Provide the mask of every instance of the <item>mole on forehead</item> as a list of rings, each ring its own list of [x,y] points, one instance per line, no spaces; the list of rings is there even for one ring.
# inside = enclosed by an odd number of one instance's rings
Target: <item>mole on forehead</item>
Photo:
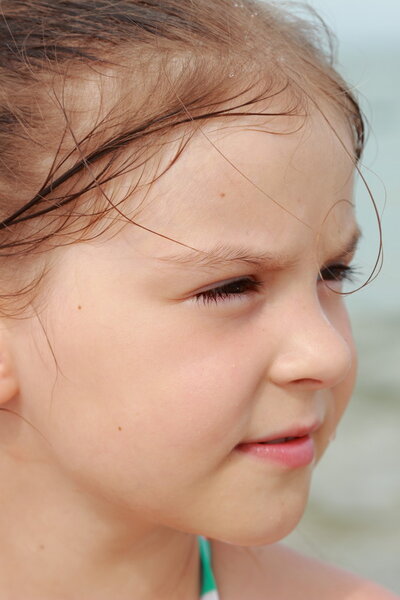
[[[282,254],[274,254],[251,249],[243,246],[231,246],[219,244],[215,248],[205,251],[198,250],[193,248],[188,248],[180,253],[158,257],[158,260],[175,265],[205,267],[203,268],[223,267],[235,265],[246,265],[260,268],[267,267],[270,269],[280,269],[284,267],[290,267],[296,263],[297,257],[290,256]],[[346,242],[341,242],[339,246],[333,250],[333,255],[329,257],[329,260],[343,259],[355,252],[361,233],[360,229],[356,227]]]

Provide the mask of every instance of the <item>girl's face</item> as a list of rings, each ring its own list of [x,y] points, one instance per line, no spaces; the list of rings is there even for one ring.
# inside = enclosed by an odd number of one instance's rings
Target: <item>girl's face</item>
[[[289,135],[273,135],[244,119],[218,127],[214,123],[195,136],[177,162],[147,192],[133,220],[162,236],[128,224],[115,235],[61,249],[41,303],[40,319],[21,320],[13,324],[13,342],[20,380],[21,411],[51,443],[46,460],[61,471],[82,494],[108,506],[116,514],[126,507],[133,521],[170,527],[241,544],[265,544],[285,536],[294,526],[305,508],[313,466],[323,453],[349,400],[355,376],[355,355],[349,322],[340,292],[357,234],[351,198],[353,164],[340,143],[321,117],[312,116],[300,130]],[[270,439],[307,434],[313,441],[315,456],[304,464],[260,458],[240,450],[237,446],[254,439]],[[333,122],[341,139],[350,146],[350,135],[337,117]],[[330,282],[321,281],[320,271]]]

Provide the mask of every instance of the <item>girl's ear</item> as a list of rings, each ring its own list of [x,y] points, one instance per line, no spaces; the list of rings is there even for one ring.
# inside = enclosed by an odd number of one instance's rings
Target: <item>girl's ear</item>
[[[0,330],[0,405],[4,405],[16,396],[19,389],[18,380],[10,347],[6,336]]]

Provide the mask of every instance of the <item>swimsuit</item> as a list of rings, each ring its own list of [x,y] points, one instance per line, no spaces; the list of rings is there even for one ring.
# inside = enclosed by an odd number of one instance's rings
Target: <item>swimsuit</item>
[[[212,568],[211,559],[211,550],[209,541],[204,536],[198,536],[199,549],[201,565],[201,585],[200,600],[220,600]]]

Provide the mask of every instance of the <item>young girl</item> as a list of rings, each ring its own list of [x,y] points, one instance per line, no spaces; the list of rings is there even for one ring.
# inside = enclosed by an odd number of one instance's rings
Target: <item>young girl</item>
[[[352,182],[363,145],[363,121],[352,93],[333,68],[315,27],[274,4],[245,0],[3,0],[1,4],[0,327],[1,476],[0,595],[1,600],[194,600],[200,598],[230,600],[375,600],[395,597],[371,583],[297,555],[278,543],[296,526],[306,505],[312,471],[326,448],[349,401],[355,377],[355,352],[342,294],[343,282],[352,276],[352,260],[359,234],[352,201]]]

